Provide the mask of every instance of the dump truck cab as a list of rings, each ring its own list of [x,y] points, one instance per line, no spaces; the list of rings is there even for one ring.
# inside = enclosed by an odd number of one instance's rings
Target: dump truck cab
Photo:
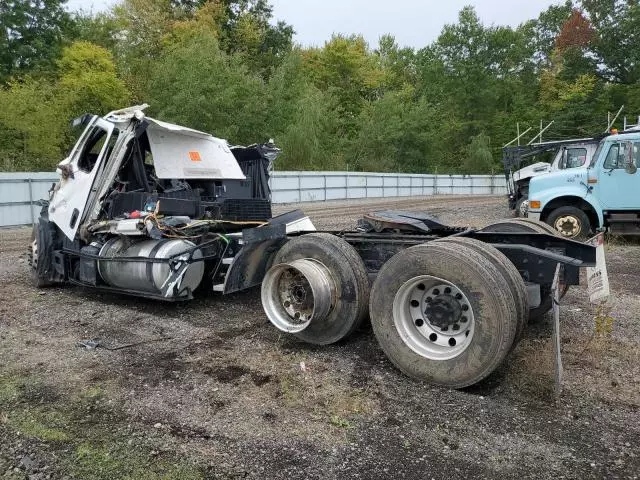
[[[631,131],[626,133],[609,135],[601,140],[591,161],[586,167],[553,173],[532,179],[529,188],[529,208],[527,216],[532,219],[544,221],[555,228],[560,234],[568,238],[583,238],[599,228],[605,228],[616,234],[640,235],[640,177],[637,173],[640,155],[640,131]]]
[[[528,206],[529,185],[532,178],[553,172],[578,168],[588,165],[598,145],[598,140],[594,138],[582,138],[538,143],[522,146],[511,146],[503,148],[503,162],[507,183],[509,208],[518,216],[525,217]]]

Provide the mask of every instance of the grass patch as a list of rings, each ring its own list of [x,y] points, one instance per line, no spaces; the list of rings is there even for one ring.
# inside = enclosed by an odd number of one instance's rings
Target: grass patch
[[[0,372],[0,422],[12,435],[19,434],[24,437],[48,443],[50,447],[57,451],[61,472],[74,478],[86,480],[106,480],[119,479],[144,480],[203,479],[203,472],[198,466],[185,460],[180,460],[170,452],[159,455],[153,450],[154,444],[144,439],[141,445],[131,446],[127,443],[128,436],[118,432],[118,426],[110,421],[114,413],[111,408],[106,406],[107,393],[102,385],[91,385],[77,391],[59,395],[55,388],[32,376]],[[93,422],[87,426],[86,416],[91,414]]]
[[[67,461],[68,470],[74,477],[86,480],[118,479],[143,480],[170,480],[174,479],[193,480],[204,478],[202,472],[192,465],[182,462],[173,462],[163,459],[158,459],[149,455],[145,455],[141,452],[126,445],[120,444],[101,445],[93,443],[85,442],[77,445],[71,457]]]
[[[281,396],[286,406],[296,408],[305,408],[328,419],[331,425],[341,428],[351,428],[350,418],[359,414],[370,414],[374,409],[373,402],[364,390],[346,385],[336,381],[327,375],[317,375],[298,373],[287,373],[279,377]]]
[[[15,402],[19,398],[20,394],[20,387],[21,383],[16,379],[12,377],[4,376],[0,376],[0,407],[6,406]]]
[[[70,420],[67,416],[57,411],[37,407],[14,410],[6,414],[6,423],[15,430],[29,437],[48,442],[65,442],[70,440],[70,436],[68,431]]]

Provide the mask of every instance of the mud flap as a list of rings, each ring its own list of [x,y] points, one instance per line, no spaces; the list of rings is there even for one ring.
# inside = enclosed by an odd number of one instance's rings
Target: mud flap
[[[559,262],[556,269],[552,287],[552,294],[553,302],[552,306],[553,320],[553,337],[552,335],[554,358],[554,377],[555,381],[554,386],[554,391],[556,396],[560,396],[562,392],[562,386],[563,370],[561,354],[561,346],[560,325],[559,321],[560,315],[560,300],[562,288],[561,283],[561,279],[563,276],[563,266]]]

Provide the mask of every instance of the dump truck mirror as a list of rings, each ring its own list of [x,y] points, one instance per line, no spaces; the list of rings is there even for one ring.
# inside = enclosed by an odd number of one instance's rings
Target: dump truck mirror
[[[625,172],[629,174],[634,174],[638,171],[634,161],[634,144],[631,142],[625,142],[625,149],[624,164]]]

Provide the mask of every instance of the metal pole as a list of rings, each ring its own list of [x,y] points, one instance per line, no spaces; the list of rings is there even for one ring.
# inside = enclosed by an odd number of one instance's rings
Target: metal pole
[[[517,143],[519,147],[520,145],[520,129],[519,122],[517,122]]]
[[[551,121],[547,126],[542,129],[541,129],[540,133],[529,142],[528,145],[531,145],[533,142],[534,144],[535,139],[539,137],[540,138],[539,143],[542,143],[542,133],[543,133],[556,121]]]
[[[490,191],[493,196],[494,193],[494,188],[495,180],[494,169],[492,166],[491,172]]]
[[[604,133],[608,133],[624,108],[624,105],[622,105],[612,120],[608,122],[607,128]],[[624,118],[625,128],[622,130],[626,130],[626,115]]]
[[[542,143],[543,124],[543,122],[541,118],[540,125],[540,133],[539,142]]]
[[[514,143],[514,142],[518,141],[518,145],[520,145],[519,140],[522,137],[528,133],[532,128],[533,127],[529,127],[516,138],[511,141],[503,146],[503,147],[507,147]]]
[[[326,175],[327,174],[323,175],[323,180],[324,198],[325,203],[327,200],[327,179]]]
[[[436,165],[435,169],[434,184],[434,195],[437,195],[438,189],[438,168]]]
[[[35,219],[33,211],[33,198],[32,183],[32,179],[28,177],[28,183],[29,199],[29,203],[30,213],[32,224],[33,226],[35,223]]]

